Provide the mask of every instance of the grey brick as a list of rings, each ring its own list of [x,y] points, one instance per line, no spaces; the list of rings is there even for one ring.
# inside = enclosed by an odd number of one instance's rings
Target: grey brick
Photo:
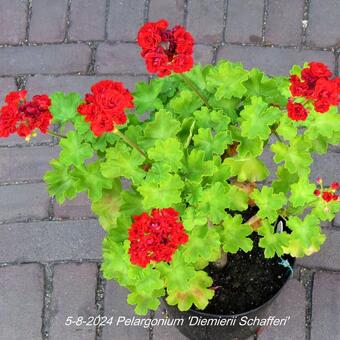
[[[91,316],[96,317],[95,297],[97,277],[97,264],[85,263],[83,264],[64,264],[56,265],[54,269],[53,282],[53,290],[51,306],[51,313],[52,315],[50,323],[49,340],[56,340],[62,339],[73,340],[95,340],[95,326],[77,326],[73,324],[69,326],[64,325],[67,317],[72,316],[75,321],[81,316],[86,323]]]
[[[339,19],[340,7],[340,2],[337,0],[313,0],[310,4],[310,8],[309,21],[307,31],[307,43],[312,46],[324,47],[331,46],[340,46],[340,23]]]
[[[50,168],[48,164],[51,159],[57,156],[59,151],[57,147],[40,146],[36,147],[12,148],[0,148],[0,182],[9,182],[27,180],[41,180],[45,172]],[[13,163],[14,158],[17,162]]]
[[[223,37],[224,5],[224,0],[214,0],[209,2],[202,0],[190,0],[188,4],[188,21],[187,25],[188,29],[193,35],[196,42],[203,43],[217,43],[221,41]]]
[[[337,227],[340,227],[340,213],[338,213],[335,217],[334,221],[334,225]]]
[[[279,0],[269,0],[268,9],[268,14],[265,35],[265,43],[284,45],[298,45],[301,40],[302,24],[304,4],[304,0],[287,0],[283,1]]]
[[[240,61],[244,64],[246,68],[258,67],[263,71],[273,75],[287,75],[292,66],[295,64],[303,65],[304,61],[320,61],[326,63],[332,69],[334,69],[334,56],[331,52],[293,49],[270,47],[263,48],[261,47],[233,46],[225,46],[218,51],[218,59],[228,59],[232,61]]]
[[[114,45],[106,44],[100,44],[97,50],[96,67],[97,73],[135,73],[139,74],[143,73],[147,73],[142,57],[140,55],[140,48],[136,44],[128,43],[119,43]]]
[[[127,298],[128,290],[120,286],[114,281],[108,281],[106,285],[105,294],[105,315],[108,317],[114,316],[114,326],[106,325],[103,329],[103,340],[119,339],[140,340],[138,339],[145,340],[149,339],[149,334],[148,329],[140,327],[126,326],[122,323],[117,326],[117,322],[119,317],[125,317],[126,319],[134,317],[143,318],[134,313],[133,306],[127,304]],[[145,318],[149,318],[146,315]]]
[[[29,46],[15,47],[6,47],[0,49],[0,67],[3,75],[30,74],[62,74],[76,72],[86,72],[90,59],[91,51],[88,45],[82,44],[65,44],[63,45]]]
[[[340,252],[339,248],[340,236],[340,230],[334,229],[335,230],[329,229],[324,230],[327,238],[325,242],[321,247],[320,251],[310,256],[306,256],[302,258],[297,258],[297,264],[308,267],[317,268],[323,268],[333,270],[340,270]]]
[[[55,217],[60,218],[77,218],[88,217],[92,217],[96,216],[92,213],[91,209],[91,205],[87,196],[86,193],[80,193],[74,200],[70,201],[68,200],[63,203],[65,204],[59,205],[57,202],[54,207],[54,213]]]
[[[257,337],[258,340],[282,340],[283,333],[285,339],[304,340],[305,336],[305,290],[301,283],[294,279],[290,279],[278,297],[269,308],[266,315],[276,316],[274,317],[282,319],[289,317],[286,325],[278,326],[270,326],[262,328]]]
[[[30,141],[26,141],[25,138],[18,136],[17,134],[13,134],[6,138],[0,138],[0,146],[11,146],[15,145],[22,146],[35,145],[41,143],[51,143],[53,138],[50,135],[46,134],[39,133],[36,137],[32,138]],[[1,150],[0,148],[0,152],[1,154]]]
[[[1,339],[16,340],[34,340],[41,339],[41,331],[42,321],[41,316],[43,305],[44,282],[43,275],[43,270],[41,266],[36,264],[28,264],[26,265],[4,267],[0,268],[0,296],[1,314],[0,319]]]
[[[236,42],[245,43],[249,42],[256,43],[261,42],[262,38],[263,10],[264,11],[264,0],[245,0],[241,1],[237,0],[230,0],[228,3],[228,8],[226,30],[226,34],[225,32],[227,42]]]
[[[106,0],[73,0],[71,6],[71,22],[69,30],[69,38],[76,40],[101,40],[105,38],[105,18]]]
[[[59,42],[63,41],[65,36],[66,20],[67,4],[67,0],[32,0],[32,15],[30,25],[29,37],[31,42]]]
[[[334,153],[330,152],[324,155],[314,155],[314,162],[312,166],[311,180],[315,181],[317,177],[322,177],[326,185],[330,185],[332,182],[340,180],[339,176],[340,172],[340,153]]]
[[[70,220],[72,221],[54,222],[43,221],[41,222],[28,223],[6,224],[0,225],[1,236],[0,241],[0,262],[29,261],[33,261],[44,262],[62,260],[74,260],[74,261],[86,259],[93,260],[97,260],[101,259],[101,244],[104,233],[96,220]]]
[[[0,44],[17,44],[24,41],[26,33],[26,28],[27,2],[23,0],[2,0],[0,3]]]
[[[49,194],[48,196],[46,185],[41,183],[37,184],[8,185],[0,187],[0,220],[3,221],[10,220],[37,219],[48,218]]]
[[[195,63],[199,63],[203,65],[208,64],[210,64],[212,61],[213,55],[213,51],[211,47],[204,45],[195,45],[194,50],[194,59]]]
[[[83,76],[81,75],[51,76],[35,75],[37,76],[29,77],[26,88],[27,87],[30,92],[35,93],[39,93],[43,91],[50,94],[56,91],[61,91],[66,93],[71,92],[79,92],[82,96],[86,93],[90,91],[90,87],[97,82],[104,79],[111,79],[115,81],[120,81],[124,83],[126,87],[132,91],[134,88],[137,81],[147,80],[147,77],[141,76],[130,76],[126,75],[112,76]]]
[[[313,289],[313,309],[311,329],[311,339],[338,339],[340,332],[340,274],[320,272],[315,274]]]
[[[144,2],[137,0],[125,0],[124,2],[119,0],[110,0],[110,9],[109,13],[107,29],[108,37],[111,40],[130,41],[135,42],[139,28],[142,26],[143,22]]]
[[[16,85],[15,80],[14,78],[9,78],[5,77],[7,78],[0,78],[0,106],[4,105],[5,104],[4,101],[6,95],[11,91],[16,91],[17,89]]]
[[[150,0],[149,11],[149,21],[156,21],[163,18],[169,21],[170,26],[182,25],[184,21],[184,12],[185,0],[177,0],[173,1],[165,0]]]

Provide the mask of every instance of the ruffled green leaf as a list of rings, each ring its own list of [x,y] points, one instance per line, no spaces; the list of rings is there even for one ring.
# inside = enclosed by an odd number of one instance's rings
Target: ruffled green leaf
[[[333,200],[329,202],[324,201],[321,197],[314,204],[314,209],[313,207],[312,213],[318,218],[323,221],[332,221],[335,217],[336,213],[340,212],[340,203],[339,201],[335,201]]]
[[[190,90],[183,90],[169,102],[169,108],[182,117],[187,117],[191,116],[193,112],[199,108],[202,104],[202,102],[200,98]]]
[[[297,183],[291,185],[291,195],[289,199],[289,200],[292,204],[293,207],[302,207],[316,200],[316,196],[314,194],[315,188],[316,190],[316,185],[310,183],[307,177],[301,177]]]
[[[226,131],[231,120],[230,117],[225,114],[224,114],[222,110],[210,110],[206,107],[202,107],[201,109],[194,112],[194,115],[197,122],[197,126],[200,128],[210,128],[215,131],[218,132],[222,131]]]
[[[162,81],[152,80],[149,84],[142,82],[136,84],[136,89],[133,95],[134,99],[135,111],[138,113],[143,113],[157,109],[161,109],[163,106],[163,104],[159,97],[159,95],[161,92],[163,84]]]
[[[275,193],[283,192],[284,193],[288,193],[290,190],[291,184],[292,184],[297,182],[299,177],[296,173],[291,174],[287,169],[280,165],[277,169],[276,176],[277,174],[277,179],[272,182],[272,186],[274,190]]]
[[[49,109],[53,116],[53,123],[59,123],[64,124],[69,121],[73,120],[79,113],[77,112],[78,106],[83,102],[79,94],[73,92],[66,94],[62,92],[56,92],[50,95],[51,101],[51,105]]]

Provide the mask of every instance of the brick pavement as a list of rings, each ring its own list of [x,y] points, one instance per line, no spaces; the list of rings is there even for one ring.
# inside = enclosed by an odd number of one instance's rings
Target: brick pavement
[[[93,82],[106,77],[124,80],[131,89],[135,81],[148,79],[135,42],[135,34],[140,24],[148,19],[168,18],[172,24],[184,23],[195,36],[198,43],[195,53],[195,60],[206,64],[224,58],[241,61],[248,67],[257,66],[272,74],[286,73],[292,64],[314,59],[326,61],[335,72],[339,75],[340,31],[340,2],[335,0],[86,0],[1,0],[0,5],[0,99],[7,91],[25,87],[33,93],[74,90],[84,93]],[[126,303],[126,291],[113,282],[104,282],[98,270],[101,253],[101,240],[104,234],[92,214],[86,197],[82,196],[62,206],[48,198],[41,178],[47,167],[47,161],[57,153],[56,141],[48,136],[40,136],[28,144],[15,136],[0,142],[0,340],[60,340],[91,340],[132,339],[179,340],[185,338],[174,328],[143,329],[120,327],[67,327],[63,325],[67,315],[121,314],[132,317],[133,311]],[[271,308],[272,315],[291,314],[293,319],[288,329],[268,328],[258,335],[257,340],[276,339],[339,340],[340,310],[339,300],[340,264],[340,215],[334,221],[323,225],[329,239],[320,253],[298,261],[294,279],[287,286],[284,293]],[[333,179],[340,173],[340,148],[338,145],[326,156],[317,158],[313,173]],[[271,154],[264,155],[270,165]],[[156,314],[162,316],[163,307]]]

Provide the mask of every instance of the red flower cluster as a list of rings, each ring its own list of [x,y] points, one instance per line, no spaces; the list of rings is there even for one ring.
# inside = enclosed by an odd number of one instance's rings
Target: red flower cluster
[[[153,209],[150,217],[145,211],[139,216],[134,216],[134,221],[129,230],[129,239],[131,243],[129,250],[131,264],[132,263],[145,268],[152,260],[158,262],[163,261],[170,262],[174,253],[180,245],[186,243],[188,240],[188,235],[185,233],[183,225],[178,219],[179,213],[171,208],[166,208],[162,209]]]
[[[85,103],[80,105],[78,108],[79,113],[85,116],[85,120],[91,123],[91,129],[96,136],[100,136],[105,132],[109,132],[113,131],[115,125],[122,125],[126,123],[127,118],[124,112],[125,108],[133,108],[133,98],[130,92],[125,88],[121,82],[116,82],[109,80],[102,80],[92,86],[91,89],[92,93],[87,93],[85,96]]]
[[[141,54],[145,61],[147,69],[150,73],[156,73],[161,77],[171,74],[171,70],[177,73],[182,73],[190,70],[193,65],[193,50],[194,40],[191,34],[185,30],[185,28],[181,26],[176,26],[172,29],[168,29],[169,24],[166,20],[162,19],[156,22],[148,22],[138,31],[137,41],[142,50]]]
[[[301,78],[294,74],[290,78],[290,90],[293,97],[303,97],[312,103],[316,111],[322,113],[327,112],[332,105],[335,106],[339,104],[340,100],[340,78],[329,79],[332,77],[332,73],[325,64],[314,62],[310,62],[307,68],[304,68],[301,72]],[[295,103],[290,99],[287,106],[288,112],[288,116],[292,119],[297,121],[306,119],[308,115],[308,111],[304,108],[302,104]]]
[[[51,104],[51,100],[46,94],[33,96],[32,101],[26,101],[27,90],[21,90],[23,91],[11,92],[6,96],[5,101],[6,105],[1,108],[0,113],[0,137],[7,137],[15,132],[22,137],[28,137],[33,133],[35,129],[39,129],[42,133],[46,133],[53,117],[48,109]]]
[[[322,181],[319,177],[317,180],[317,183],[321,185],[321,190],[318,189],[314,191],[314,194],[319,197],[320,196],[322,197],[324,201],[328,202],[333,201],[339,201],[340,203],[339,197],[336,193],[337,190],[340,189],[340,184],[337,182],[333,182],[327,190],[323,190],[322,183]]]

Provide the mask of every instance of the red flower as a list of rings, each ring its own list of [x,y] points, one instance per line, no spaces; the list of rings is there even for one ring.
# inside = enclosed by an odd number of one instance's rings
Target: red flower
[[[326,79],[322,78],[317,81],[312,97],[315,101],[314,106],[316,111],[323,113],[327,111],[331,105],[337,106],[339,102],[338,86],[336,81]]]
[[[298,76],[294,75],[293,74],[290,78],[291,85],[290,86],[290,90],[293,97],[302,97],[306,95],[308,90],[308,85],[306,82],[302,82]]]
[[[86,117],[85,120],[91,123],[91,129],[96,136],[99,136],[105,132],[113,131],[115,125],[124,125],[127,119],[124,110],[133,107],[133,98],[129,91],[125,89],[122,83],[109,80],[102,80],[91,87],[92,93],[85,94],[85,103],[80,105],[78,108],[78,112]]]
[[[331,187],[333,190],[337,190],[340,189],[340,184],[337,182],[333,182],[332,184],[331,182]]]
[[[319,196],[320,196],[321,193],[320,190],[316,189],[314,192],[314,195]]]
[[[287,104],[288,116],[290,118],[293,120],[298,121],[302,121],[306,120],[308,115],[308,111],[306,110],[302,104],[292,102],[292,100],[289,100]]]
[[[180,245],[186,243],[188,240],[188,235],[185,233],[183,225],[178,219],[179,213],[171,208],[163,209],[153,209],[151,215],[151,216],[146,213],[145,212],[138,216],[134,216],[134,221],[129,230],[129,234],[130,246],[129,251],[131,263],[144,267],[145,267],[152,261],[158,262],[163,261],[170,262],[174,253]]]
[[[332,200],[337,201],[339,198],[340,197],[336,194],[333,194],[332,199]]]
[[[332,76],[332,73],[325,64],[317,62],[310,62],[309,64],[309,68],[312,75],[317,78],[328,78]]]
[[[331,192],[325,191],[324,193],[323,191],[322,198],[327,202],[331,202],[329,201],[333,200],[333,194]]]
[[[34,96],[31,101],[26,101],[26,96],[27,92],[24,90],[22,91],[12,92],[7,95],[5,99],[6,105],[1,108],[0,121],[0,137],[7,137],[11,134],[16,132],[19,136],[26,137],[32,134],[34,130],[39,129],[42,133],[46,133],[53,117],[52,116],[49,110],[51,103],[50,99],[46,94]]]
[[[161,77],[171,74],[172,71],[179,73],[185,72],[191,69],[193,65],[193,50],[194,40],[191,34],[185,30],[185,28],[181,26],[176,26],[172,29],[168,29],[168,22],[163,19],[156,22],[148,22],[138,31],[137,41],[142,50],[141,55],[145,60],[147,70],[151,73],[155,73]]]

